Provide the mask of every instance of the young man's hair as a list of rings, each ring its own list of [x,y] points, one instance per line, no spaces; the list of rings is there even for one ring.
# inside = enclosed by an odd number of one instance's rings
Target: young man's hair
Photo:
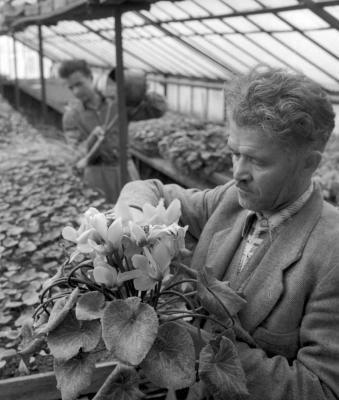
[[[61,63],[58,70],[58,73],[61,79],[66,79],[74,73],[76,72],[80,72],[85,76],[90,78],[92,77],[92,73],[86,61],[82,59],[75,59],[71,60],[67,60]]]
[[[239,126],[259,129],[284,143],[288,146],[299,147],[310,147],[322,151],[326,144],[334,127],[335,114],[328,96],[320,86],[302,74],[293,73],[282,69],[276,69],[265,67],[256,67],[246,75],[237,77],[225,90],[227,118],[231,118]]]

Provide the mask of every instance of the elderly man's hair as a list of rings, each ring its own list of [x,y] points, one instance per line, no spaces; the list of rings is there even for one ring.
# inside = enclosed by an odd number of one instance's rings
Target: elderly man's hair
[[[85,60],[81,59],[75,59],[71,60],[67,60],[61,63],[61,64],[58,70],[58,73],[61,79],[66,79],[74,73],[76,72],[80,72],[85,76],[90,78],[92,77],[92,73],[90,68]]]
[[[231,118],[239,126],[259,129],[271,136],[276,138],[286,145],[300,148],[309,147],[319,150],[323,150],[333,130],[335,114],[329,98],[323,89],[317,84],[303,75],[289,72],[281,69],[263,68],[257,67],[244,76],[240,76],[233,81],[231,85],[225,88],[227,118]]]

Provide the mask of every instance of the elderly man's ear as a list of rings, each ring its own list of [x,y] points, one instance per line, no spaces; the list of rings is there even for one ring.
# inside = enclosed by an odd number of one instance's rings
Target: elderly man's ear
[[[306,156],[305,159],[305,163],[304,165],[306,170],[308,170],[312,173],[316,170],[319,165],[320,162],[322,157],[322,153],[318,150],[310,150]]]

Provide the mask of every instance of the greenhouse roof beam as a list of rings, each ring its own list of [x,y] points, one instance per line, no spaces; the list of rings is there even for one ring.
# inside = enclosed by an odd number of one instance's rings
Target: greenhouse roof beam
[[[325,21],[332,27],[335,29],[339,30],[339,20],[334,17],[325,10],[324,9],[325,6],[323,2],[320,7],[320,5],[315,3],[311,0],[303,0],[304,4],[306,4],[308,8]],[[337,0],[336,5],[339,5],[339,3]]]
[[[212,15],[195,17],[191,16],[186,18],[180,18],[176,19],[172,18],[160,21],[159,24],[167,24],[173,22],[178,22],[180,23],[194,21],[200,21],[212,19],[224,19],[242,16],[245,17],[253,15],[275,13],[298,10],[309,9],[310,7],[304,3],[300,4],[288,6],[258,9],[245,11],[235,11],[231,13],[216,15]],[[320,4],[315,4],[320,10],[324,7],[334,6],[338,5],[338,0],[327,0],[329,1],[324,1]],[[142,25],[133,25],[129,27],[132,28],[137,27],[141,28],[148,25],[153,25],[152,20]],[[178,4],[175,5],[178,6]]]
[[[283,41],[271,33],[266,31],[259,25],[255,22],[251,20],[250,22],[256,26],[260,31],[260,32],[268,34],[270,36],[280,44],[285,47],[289,50],[308,63],[332,79],[339,83],[339,79],[335,76],[330,73],[324,68],[315,63],[311,60],[303,55],[291,46],[287,44]],[[228,6],[231,8],[233,7]],[[248,19],[247,17],[244,18]]]
[[[114,45],[116,44],[115,40],[114,39],[110,39],[108,38],[99,31],[97,31],[94,29],[90,27],[84,22],[80,22],[80,25],[84,26],[87,29],[91,32],[94,33],[102,39]],[[160,73],[161,73],[161,71],[153,66],[153,65],[144,59],[140,57],[134,53],[124,48],[124,52],[128,54],[132,57],[140,61],[144,64],[150,66],[155,72]]]
[[[276,16],[278,18],[286,24],[290,26],[293,30],[293,31],[297,32],[317,46],[338,60],[339,60],[339,57],[329,49],[324,47],[324,46],[319,43],[309,36],[305,34],[302,30],[298,28],[294,25],[281,16],[277,13],[274,13]],[[322,29],[317,28],[316,31],[327,29],[329,28],[320,28]],[[260,4],[261,4],[259,0],[255,0]],[[312,31],[314,30],[313,28]]]
[[[175,35],[167,29],[162,26],[162,22],[154,21],[140,12],[136,13],[147,22],[152,25],[155,26],[167,36],[171,37],[178,42],[194,51],[195,52],[202,56],[206,59],[224,69],[229,73],[230,71],[233,75],[235,73],[234,68],[231,67],[223,62],[218,60],[214,57],[206,53],[195,46],[189,43],[180,37],[179,37]]]

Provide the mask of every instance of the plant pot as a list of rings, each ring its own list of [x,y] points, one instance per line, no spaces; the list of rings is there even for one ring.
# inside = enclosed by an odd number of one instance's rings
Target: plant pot
[[[4,400],[54,400],[61,399],[60,391],[56,387],[56,379],[53,372],[47,372],[49,373],[33,374],[31,375],[0,380],[0,398]],[[96,365],[96,366],[91,385],[81,394],[96,393],[112,370],[115,364],[111,362],[101,363]]]

